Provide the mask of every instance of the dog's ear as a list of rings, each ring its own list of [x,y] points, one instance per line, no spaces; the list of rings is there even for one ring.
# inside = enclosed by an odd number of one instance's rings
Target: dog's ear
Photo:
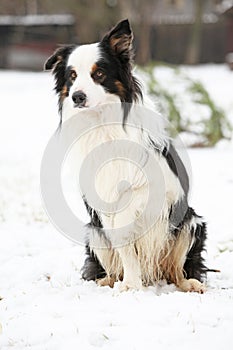
[[[60,63],[65,62],[65,61],[70,53],[72,52],[75,47],[75,45],[66,45],[58,48],[48,59],[45,63],[44,65],[44,69],[46,70],[50,70],[56,67],[57,64]]]
[[[133,35],[128,19],[127,19],[118,23],[110,32],[106,34],[102,40],[102,42],[109,45],[113,53],[122,56],[126,58],[130,58],[130,56],[132,48]]]

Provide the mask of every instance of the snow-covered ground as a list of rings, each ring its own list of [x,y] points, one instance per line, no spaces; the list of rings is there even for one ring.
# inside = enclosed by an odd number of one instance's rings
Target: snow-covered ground
[[[84,249],[65,238],[50,223],[42,207],[39,186],[40,161],[47,142],[57,125],[56,99],[52,92],[53,82],[50,74],[39,73],[0,72],[1,119],[0,134],[0,294],[0,350],[30,348],[34,350],[114,349],[118,350],[167,349],[232,349],[233,309],[233,220],[232,209],[233,187],[233,145],[229,142],[220,142],[214,149],[189,149],[193,172],[193,182],[191,204],[207,219],[209,235],[207,260],[209,267],[220,269],[221,273],[209,273],[207,282],[208,290],[204,295],[179,293],[173,285],[160,284],[137,292],[130,291],[119,294],[116,289],[96,286],[94,282],[85,282],[80,277],[80,271],[84,258]],[[189,74],[203,82],[214,99],[226,112],[231,120],[233,108],[233,74],[224,66],[209,65],[186,69]]]

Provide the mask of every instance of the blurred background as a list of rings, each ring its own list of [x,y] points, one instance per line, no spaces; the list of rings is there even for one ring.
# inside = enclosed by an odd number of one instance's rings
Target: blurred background
[[[99,40],[105,32],[109,29],[118,21],[124,18],[129,18],[135,34],[136,62],[142,66],[152,61],[162,61],[175,64],[192,64],[213,62],[220,63],[227,61],[232,65],[233,58],[230,54],[233,50],[233,0],[134,0],[16,0],[12,1],[6,0],[0,0],[0,68],[9,69],[42,70],[44,61],[51,53],[58,43],[87,43]]]
[[[233,220],[232,209],[233,187],[233,136],[233,1],[223,0],[0,0],[0,220],[0,306],[2,311],[0,322],[1,350],[37,349],[126,349],[153,349],[157,343],[160,349],[183,349],[187,343],[191,349],[218,349],[224,346],[228,350],[232,341],[232,323],[233,276],[231,267],[233,263]],[[136,55],[136,65],[134,73],[145,83],[145,88],[157,107],[169,120],[173,127],[171,133],[183,141],[192,165],[192,189],[189,203],[208,221],[207,266],[221,270],[221,274],[209,274],[207,282],[209,292],[203,296],[182,295],[162,283],[158,286],[140,294],[128,292],[122,297],[105,288],[101,289],[90,282],[82,282],[80,272],[84,259],[84,249],[60,235],[50,222],[42,204],[40,189],[40,164],[48,141],[58,127],[59,119],[52,72],[43,72],[44,61],[51,55],[57,44],[72,43],[82,44],[97,41],[120,20],[128,17],[134,31]],[[78,192],[73,191],[68,198],[81,197]],[[84,208],[80,205],[74,212],[83,213]],[[148,307],[157,311],[148,314]],[[183,348],[179,339],[184,339]]]

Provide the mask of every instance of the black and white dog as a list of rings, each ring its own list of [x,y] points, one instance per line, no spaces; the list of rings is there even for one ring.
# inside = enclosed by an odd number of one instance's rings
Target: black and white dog
[[[55,89],[59,98],[60,125],[74,114],[91,114],[95,108],[99,117],[99,127],[90,130],[81,141],[80,152],[84,158],[96,147],[106,142],[120,140],[129,141],[126,153],[137,144],[141,146],[149,156],[153,156],[162,172],[165,188],[163,205],[152,226],[150,218],[156,208],[157,198],[150,194],[159,186],[156,174],[149,184],[145,180],[142,169],[138,169],[133,162],[126,163],[124,159],[115,159],[99,170],[96,180],[97,193],[107,202],[117,202],[128,192],[129,188],[114,190],[122,179],[130,183],[131,200],[126,209],[113,212],[102,211],[92,207],[86,193],[84,199],[91,221],[88,228],[86,251],[87,255],[83,268],[83,279],[94,280],[100,285],[113,286],[115,281],[120,281],[120,290],[137,289],[165,278],[170,283],[175,283],[177,287],[183,291],[192,291],[203,293],[205,288],[202,283],[207,271],[202,255],[206,238],[206,224],[188,204],[189,180],[185,167],[164,129],[163,120],[156,114],[153,126],[157,130],[152,133],[145,124],[144,113],[138,118],[138,111],[143,105],[151,109],[139,83],[132,72],[132,45],[133,35],[128,20],[123,20],[104,36],[101,42],[79,46],[67,45],[58,48],[45,64],[45,69],[53,72],[55,79]],[[121,228],[126,228],[129,222],[133,223],[128,231],[123,234],[118,245],[115,236],[108,233],[110,228],[119,234]],[[107,123],[108,116],[115,113],[114,108],[121,114],[121,123]],[[131,127],[128,121],[133,119],[136,115],[139,121],[140,127]],[[148,198],[150,199],[149,212],[145,208]]]

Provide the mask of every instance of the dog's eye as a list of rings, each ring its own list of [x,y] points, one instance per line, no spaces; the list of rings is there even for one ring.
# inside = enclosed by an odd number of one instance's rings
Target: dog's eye
[[[76,74],[75,70],[71,70],[69,75],[72,80],[75,80],[77,76],[77,72]]]
[[[104,74],[103,70],[99,69],[97,69],[93,74],[92,76],[94,80],[100,82],[100,84],[103,80],[104,82],[105,76],[105,72]]]
[[[97,70],[95,74],[98,78],[101,78],[102,77],[104,73],[100,70]]]

